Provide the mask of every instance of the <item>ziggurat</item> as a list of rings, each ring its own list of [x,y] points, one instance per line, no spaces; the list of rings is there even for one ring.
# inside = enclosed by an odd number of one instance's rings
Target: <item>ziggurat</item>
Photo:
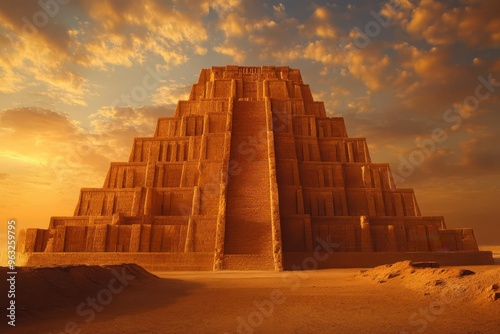
[[[324,104],[313,100],[309,85],[303,84],[300,70],[273,66],[251,67],[226,66],[203,69],[187,101],[179,101],[174,117],[160,117],[153,137],[135,138],[128,162],[112,163],[102,189],[82,189],[73,217],[52,217],[48,229],[28,229],[22,236],[21,254],[25,265],[85,263],[96,264],[134,262],[153,270],[202,270],[247,269],[280,270],[303,266],[308,261],[318,268],[371,266],[403,260],[436,260],[443,264],[488,264],[493,262],[490,252],[479,252],[472,229],[447,229],[443,217],[422,216],[412,189],[397,189],[388,164],[372,163],[365,138],[348,138],[343,118],[326,116]]]

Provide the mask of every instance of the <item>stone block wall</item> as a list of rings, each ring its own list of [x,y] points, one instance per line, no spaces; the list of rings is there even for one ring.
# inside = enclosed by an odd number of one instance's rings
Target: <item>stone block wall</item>
[[[112,162],[102,188],[82,188],[73,217],[52,217],[48,230],[28,229],[23,235],[22,251],[29,253],[143,253],[200,254],[198,264],[195,256],[174,255],[171,259],[188,259],[191,268],[206,268],[208,254],[213,254],[213,269],[283,269],[283,252],[310,252],[323,249],[326,242],[333,243],[337,253],[362,252],[394,253],[399,252],[439,252],[478,251],[472,229],[447,229],[443,217],[422,216],[412,189],[397,189],[388,164],[371,162],[366,139],[349,137],[342,117],[327,117],[323,102],[314,101],[309,85],[304,84],[299,70],[283,66],[241,67],[237,65],[202,69],[197,83],[193,85],[188,101],[179,101],[173,117],[159,117],[153,137],[135,138],[128,162]]]

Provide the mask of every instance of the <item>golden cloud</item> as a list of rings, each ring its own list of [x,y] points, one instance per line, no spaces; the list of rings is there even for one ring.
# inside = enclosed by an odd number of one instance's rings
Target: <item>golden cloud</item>
[[[62,5],[56,8],[52,8],[50,13],[46,13],[37,2],[21,0],[10,6],[4,6],[0,11],[0,29],[4,29],[2,42],[4,46],[0,63],[0,72],[4,73],[6,79],[0,85],[0,90],[4,92],[14,92],[40,85],[46,85],[46,89],[42,93],[60,98],[69,104],[80,105],[85,105],[84,97],[88,90],[88,84],[86,79],[70,66],[72,57],[69,47],[71,43],[71,37],[66,26],[57,24],[53,20],[49,20],[49,14],[58,15]]]
[[[226,37],[243,37],[246,33],[245,23],[245,19],[238,15],[237,13],[231,12],[222,19],[219,23],[218,27],[225,33]]]
[[[460,42],[472,47],[482,48],[497,47],[500,45],[500,19],[497,14],[500,10],[500,2],[493,0],[474,0],[466,1],[466,6],[456,7],[452,7],[444,2],[433,0],[422,0],[411,12],[410,18],[406,15],[396,17],[413,37],[417,39],[423,39],[433,45],[448,45]]]
[[[185,49],[189,47],[199,51],[199,44],[207,39],[207,32],[201,21],[201,17],[207,14],[206,3],[195,3],[190,6],[196,6],[197,10],[187,11],[177,10],[175,4],[166,4],[160,1],[148,0],[139,2],[130,0],[120,1],[107,0],[99,2],[89,1],[84,1],[84,7],[93,21],[89,32],[82,33],[81,38],[76,42],[80,51],[79,55],[79,63],[85,66],[97,67],[105,69],[109,66],[130,66],[134,63],[142,63],[149,53],[161,56],[165,64],[181,64],[187,60]],[[81,31],[85,31],[83,24]]]
[[[171,105],[171,104],[175,105],[181,100],[187,100],[189,97],[191,86],[183,84],[175,83],[169,83],[168,85],[159,87],[155,91],[152,96],[152,102],[156,105]]]
[[[97,3],[93,1],[73,2],[53,8],[42,8],[37,2],[22,0],[10,6],[4,6],[0,11],[0,45],[3,49],[0,61],[0,69],[3,79],[0,85],[0,91],[9,93],[38,88],[39,93],[57,101],[72,105],[86,105],[86,99],[96,85],[81,75],[82,67],[108,71],[117,66],[129,67],[135,64],[141,64],[150,56],[160,56],[163,62],[162,66],[176,65],[186,62],[190,53],[204,54],[207,50],[199,44],[207,40],[207,32],[201,21],[201,17],[208,14],[207,2],[194,2],[187,5],[166,4],[161,1],[149,0],[140,2],[128,0],[120,1],[108,0]],[[75,21],[79,28],[57,23],[65,20],[51,18],[66,15],[69,8],[82,14],[82,19]]]
[[[244,50],[243,50],[237,46],[233,46],[229,45],[227,43],[225,44],[213,47],[213,50],[218,53],[226,55],[231,56],[236,63],[240,63],[240,64],[244,62],[246,58],[246,54]]]
[[[390,59],[388,55],[382,53],[380,49],[374,43],[362,49],[357,49],[345,53],[347,66],[351,74],[365,85],[369,89],[375,91],[379,90],[383,87],[384,77],[385,79],[384,71],[389,67]]]

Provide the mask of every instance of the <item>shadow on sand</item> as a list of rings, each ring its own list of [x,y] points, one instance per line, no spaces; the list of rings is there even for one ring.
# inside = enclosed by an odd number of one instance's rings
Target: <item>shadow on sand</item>
[[[18,267],[15,282],[16,327],[9,326],[4,319],[0,324],[0,333],[78,333],[78,329],[84,329],[86,324],[149,311],[175,302],[178,298],[191,294],[193,289],[200,288],[202,284],[174,279],[159,278],[141,267],[134,264],[109,266],[69,266],[30,268]],[[1,298],[0,307],[5,310],[8,306],[9,300]],[[0,266],[0,275],[8,278],[8,269]],[[152,300],[151,296],[158,296]]]

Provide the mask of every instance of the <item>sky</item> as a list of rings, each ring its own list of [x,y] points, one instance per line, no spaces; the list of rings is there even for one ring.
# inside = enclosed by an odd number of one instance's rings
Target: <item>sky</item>
[[[175,1],[5,0],[0,6],[0,220],[17,219],[19,228],[35,227],[48,228],[50,216],[72,216],[81,188],[102,187],[110,161],[128,161],[134,136],[152,136],[158,116],[171,116],[178,100],[186,100],[202,68],[229,65],[284,65],[300,69],[305,83],[309,84],[316,100],[324,101],[329,116],[344,116],[349,136],[367,138],[372,162],[390,162],[398,188],[414,188],[423,215],[444,215],[448,228],[472,227],[480,245],[500,244],[500,103],[500,1],[484,0],[296,1]]]

